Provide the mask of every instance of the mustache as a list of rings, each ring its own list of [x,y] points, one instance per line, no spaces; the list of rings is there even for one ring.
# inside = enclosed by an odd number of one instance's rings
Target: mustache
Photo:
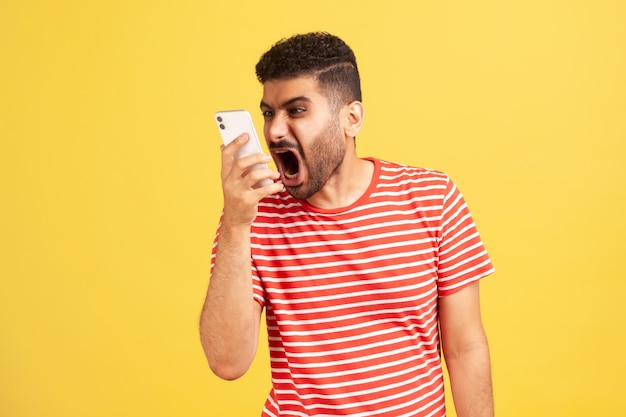
[[[281,140],[277,141],[279,142],[272,142],[268,145],[270,150],[277,149],[294,149],[301,154],[302,154],[302,150],[299,143],[295,141],[292,141],[285,139]]]

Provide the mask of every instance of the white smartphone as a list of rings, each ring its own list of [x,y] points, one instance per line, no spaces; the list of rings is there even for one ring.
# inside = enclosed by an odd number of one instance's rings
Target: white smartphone
[[[219,111],[215,113],[215,119],[224,144],[227,145],[240,135],[246,132],[249,136],[249,140],[238,152],[236,157],[240,158],[254,154],[263,153],[260,142],[255,129],[250,113],[246,110],[226,110],[224,111]],[[255,188],[273,183],[270,179],[265,179],[256,184]],[[267,164],[258,164],[251,167],[249,171],[258,169],[267,168]]]

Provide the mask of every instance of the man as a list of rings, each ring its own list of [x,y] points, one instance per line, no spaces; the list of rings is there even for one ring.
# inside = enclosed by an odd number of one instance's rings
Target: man
[[[444,173],[372,159],[362,159],[356,155],[355,140],[364,116],[357,63],[352,51],[341,39],[326,33],[311,33],[282,40],[265,53],[256,66],[257,76],[263,86],[264,136],[279,173],[270,169],[247,171],[250,166],[271,160],[265,155],[254,155],[235,161],[234,154],[248,138],[243,135],[222,150],[223,211],[213,251],[212,273],[200,325],[201,341],[212,371],[228,381],[244,375],[256,354],[261,314],[265,307],[273,386],[263,410],[263,416],[355,415],[362,416],[445,416],[440,342],[445,356],[458,417],[493,416],[489,351],[480,316],[478,280],[494,271],[461,194]],[[270,177],[274,183],[255,189],[256,182]]]

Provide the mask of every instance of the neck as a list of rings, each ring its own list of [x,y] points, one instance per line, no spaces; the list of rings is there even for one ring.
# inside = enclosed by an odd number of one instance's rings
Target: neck
[[[352,152],[347,152],[343,162],[336,172],[329,179],[322,189],[305,201],[313,206],[323,209],[335,209],[352,205],[355,202],[366,192],[371,182],[374,170],[374,165],[371,161],[360,159],[352,149]]]

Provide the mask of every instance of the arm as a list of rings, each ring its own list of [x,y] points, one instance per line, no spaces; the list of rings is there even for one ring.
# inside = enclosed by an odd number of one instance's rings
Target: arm
[[[244,134],[227,146],[222,148],[222,184],[224,195],[224,212],[220,229],[214,265],[200,320],[200,332],[201,342],[210,367],[215,374],[224,379],[232,380],[241,376],[246,372],[255,356],[257,346],[261,313],[261,307],[253,298],[251,271],[250,227],[256,216],[259,199],[283,189],[281,183],[276,183],[255,189],[251,187],[263,178],[276,178],[278,174],[270,170],[254,170],[244,176],[245,169],[253,165],[267,162],[267,157],[261,154],[235,160],[235,152],[247,141]]]
[[[490,364],[489,349],[480,314],[479,291],[479,283],[475,282],[453,294],[440,298],[439,305],[441,336],[444,355],[450,379],[455,408],[459,417],[493,417],[494,411]]]

